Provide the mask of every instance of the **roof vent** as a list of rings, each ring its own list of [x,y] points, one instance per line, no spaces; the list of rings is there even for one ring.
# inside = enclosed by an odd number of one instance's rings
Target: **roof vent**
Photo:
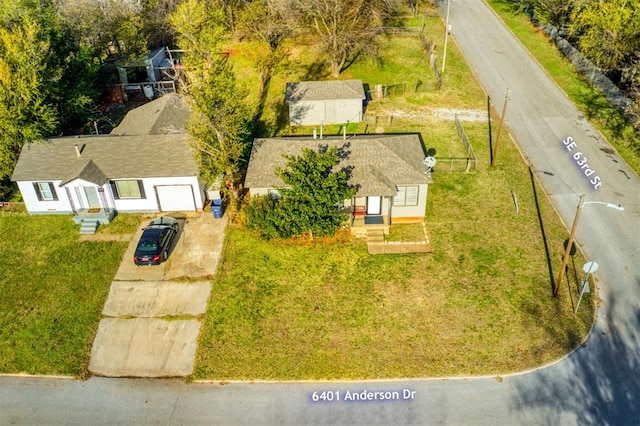
[[[81,155],[81,150],[78,144],[74,144],[75,150],[77,157],[80,157]]]

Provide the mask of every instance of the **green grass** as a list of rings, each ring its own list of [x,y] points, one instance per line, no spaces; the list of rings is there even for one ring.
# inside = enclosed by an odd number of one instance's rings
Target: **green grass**
[[[360,79],[373,92],[376,84],[389,85],[406,83],[406,91],[402,94],[394,94],[384,99],[373,99],[367,106],[367,114],[373,116],[412,114],[429,116],[431,108],[443,108],[484,110],[486,102],[482,88],[469,73],[463,56],[453,42],[448,44],[447,68],[442,89],[435,90],[435,78],[417,33],[379,37],[380,59],[361,57],[341,74],[340,79]],[[286,83],[307,80],[330,80],[328,65],[317,47],[304,40],[296,40],[298,44],[289,46],[290,62],[272,77],[261,121],[261,127],[264,136],[275,136],[297,134],[312,135],[313,127],[291,128],[288,124],[288,109],[284,101]],[[256,45],[232,41],[228,46],[232,52],[231,61],[240,83],[249,90],[249,102],[257,104],[258,79],[252,65],[255,58]],[[444,26],[440,17],[433,16],[425,18],[425,36],[441,46],[444,36]],[[366,123],[349,123],[348,133],[374,132],[372,127],[366,128]],[[340,126],[325,126],[325,135],[335,135],[341,132]],[[413,88],[419,79],[423,83],[421,91],[414,93]],[[441,49],[437,51],[440,70],[442,55]]]
[[[386,241],[424,241],[425,237],[423,227],[421,223],[401,223],[399,224],[393,224],[390,233],[384,236]]]
[[[141,214],[117,214],[107,226],[103,225],[99,226],[97,230],[97,234],[114,234],[118,235],[123,234],[134,233],[144,216]]]
[[[200,338],[194,377],[200,379],[358,379],[503,374],[537,366],[562,356],[581,342],[593,322],[594,303],[589,294],[575,317],[572,310],[577,284],[571,272],[571,283],[561,285],[558,299],[551,296],[552,280],[560,264],[567,232],[537,183],[532,178],[517,148],[509,141],[503,140],[495,169],[489,167],[486,123],[463,123],[480,162],[476,173],[447,173],[446,165],[438,164],[429,191],[426,223],[433,254],[368,255],[365,243],[340,234],[336,239],[294,242],[264,241],[235,224],[229,228],[219,272],[214,280],[213,293]],[[400,110],[420,113],[432,107],[484,109],[486,98],[453,45],[443,90],[392,97],[369,106],[376,111]],[[385,82],[391,76],[415,77],[409,71],[422,72],[417,66],[419,45],[393,38],[382,62],[359,61],[346,71],[343,78],[361,78],[368,83]],[[417,124],[396,120],[386,131],[420,131],[426,147],[437,149],[437,155],[462,156],[463,152],[453,122],[432,120]],[[284,75],[273,81],[269,96],[273,105],[283,94]],[[298,69],[313,69],[313,57],[308,48],[300,51]],[[398,234],[414,236],[416,228],[399,229]],[[432,23],[431,30],[437,35],[441,21]],[[582,257],[576,256],[575,265],[582,265]]]
[[[603,94],[589,84],[586,80],[576,73],[575,69],[572,65],[555,47],[538,28],[532,25],[525,15],[514,13],[505,0],[487,0],[511,30],[529,50],[533,56],[564,91],[573,102],[619,153],[636,173],[640,173],[640,135],[611,104]]]
[[[537,366],[557,358],[579,344],[589,328],[593,313],[591,299],[585,300],[577,317],[573,315],[566,284],[561,286],[559,298],[551,297],[551,282],[530,176],[515,146],[505,143],[496,170],[488,170],[486,154],[477,174],[436,173],[430,190],[426,222],[433,253],[428,255],[368,255],[364,241],[343,237],[310,243],[261,240],[238,225],[229,228],[220,269],[216,278],[197,353],[196,379],[355,379],[500,374]],[[536,184],[544,227],[554,269],[559,268],[566,231]],[[514,208],[513,194],[517,195],[519,212]],[[575,301],[575,282],[571,281],[572,296]],[[484,153],[483,141],[475,141]]]
[[[0,356],[0,371],[5,373],[53,374],[85,376],[91,346],[110,284],[128,244],[116,242],[78,242],[78,228],[68,215],[29,216],[23,213],[0,213],[0,272]]]

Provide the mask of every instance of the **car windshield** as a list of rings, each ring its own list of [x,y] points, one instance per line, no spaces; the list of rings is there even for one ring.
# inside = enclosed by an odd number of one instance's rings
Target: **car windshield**
[[[136,251],[141,252],[157,252],[158,248],[157,240],[151,240],[147,239],[149,240],[141,240],[139,243]]]
[[[143,233],[137,247],[136,252],[157,252],[159,245],[159,238],[162,230],[158,229],[146,229]]]

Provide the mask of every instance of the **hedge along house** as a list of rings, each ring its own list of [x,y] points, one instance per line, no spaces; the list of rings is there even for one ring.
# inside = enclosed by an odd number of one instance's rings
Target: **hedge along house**
[[[424,221],[427,200],[428,186],[432,181],[431,175],[422,161],[425,155],[419,134],[404,134],[400,135],[361,135],[348,138],[337,138],[313,139],[312,137],[255,139],[245,180],[245,187],[249,189],[251,196],[270,195],[277,196],[277,188],[284,184],[275,173],[276,167],[286,167],[285,155],[300,155],[303,147],[317,151],[322,147],[336,147],[346,153],[338,164],[338,168],[349,168],[351,172],[349,183],[357,188],[357,193],[352,199],[344,200],[344,211],[349,213],[352,232],[357,235],[364,235],[368,229],[381,229],[388,234],[392,223],[420,222]]]
[[[117,129],[125,134],[121,134],[63,137],[28,143],[23,147],[11,179],[17,183],[29,214],[73,214],[75,222],[83,225],[81,232],[93,233],[99,223],[108,223],[117,212],[201,211],[204,203],[204,186],[198,177],[198,167],[193,155],[188,137],[178,113],[170,114],[171,120],[158,120],[166,112],[165,108],[173,100],[161,98],[142,107],[142,111],[133,110]],[[126,134],[127,127],[132,130],[154,134]],[[170,125],[169,134],[161,134],[166,124]],[[173,107],[181,108],[179,100]]]
[[[290,126],[309,126],[325,124],[338,124],[362,121],[364,105],[366,98],[362,81],[358,80],[337,80],[333,81],[311,81],[287,83],[285,100],[289,107]]]

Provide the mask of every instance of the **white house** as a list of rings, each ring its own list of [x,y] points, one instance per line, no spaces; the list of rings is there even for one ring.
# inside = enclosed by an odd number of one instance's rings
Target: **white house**
[[[286,90],[286,101],[289,106],[290,125],[303,126],[326,124],[339,124],[362,121],[364,104],[366,98],[362,80],[336,80],[334,81],[310,81],[287,83]]]
[[[116,212],[201,211],[204,204],[204,184],[199,179],[198,167],[193,155],[187,134],[174,129],[168,134],[146,134],[102,135],[62,137],[28,143],[23,146],[11,179],[17,183],[28,211],[32,214],[74,214],[77,224],[89,220],[93,225],[109,222]],[[137,125],[141,132],[161,133],[153,119],[143,120],[143,113]],[[145,106],[152,114],[158,114],[163,108],[148,108],[152,102]],[[158,105],[166,105],[166,100],[161,100]],[[135,126],[122,126],[120,130]]]
[[[104,135],[89,137],[66,137],[50,139],[46,141],[28,143],[23,148],[12,177],[17,183],[28,211],[33,214],[44,213],[76,213],[92,209],[103,209],[123,212],[190,211],[203,210],[203,186],[198,178],[198,169],[192,155],[186,135],[164,135],[122,136]]]
[[[324,147],[337,147],[341,152],[341,159],[337,167],[349,169],[350,174],[349,183],[357,188],[357,192],[353,199],[345,200],[344,207],[352,216],[351,226],[383,225],[386,233],[391,223],[410,222],[420,222],[424,220],[427,200],[428,186],[432,181],[431,174],[423,163],[425,155],[419,134],[402,134],[400,135],[359,135],[344,139],[335,137],[320,139],[304,137],[256,139],[254,143],[245,180],[245,187],[249,189],[251,196],[274,194],[283,183],[274,171],[287,165],[284,155],[300,155],[302,148],[308,148],[316,151]]]

